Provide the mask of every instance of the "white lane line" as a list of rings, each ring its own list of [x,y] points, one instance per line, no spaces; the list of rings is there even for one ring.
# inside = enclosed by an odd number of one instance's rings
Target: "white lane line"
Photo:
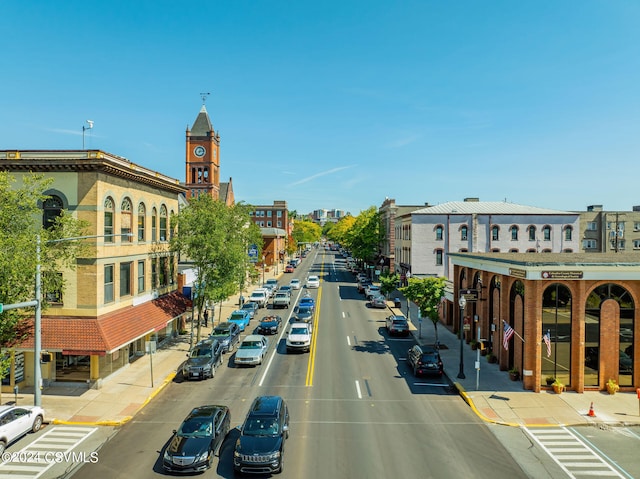
[[[360,388],[359,382],[357,379],[355,382],[358,399],[362,399],[362,394]]]
[[[351,337],[347,336],[347,342],[348,346],[351,346],[350,338]]]
[[[347,318],[346,317],[345,313],[343,310],[342,315],[343,319]]]

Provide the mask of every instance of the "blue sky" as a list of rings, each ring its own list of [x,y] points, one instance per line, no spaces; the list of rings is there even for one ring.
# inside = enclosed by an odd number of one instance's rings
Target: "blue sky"
[[[236,199],[257,205],[285,199],[290,209],[303,213],[322,208],[339,208],[355,214],[390,197],[400,204],[436,204],[471,197],[565,210],[584,210],[587,205],[602,204],[606,210],[627,209],[640,204],[638,185],[640,137],[640,2],[633,0],[519,1],[463,0],[380,1],[271,1],[249,0],[207,1],[5,1],[0,2],[0,47],[3,71],[0,93],[0,149],[81,149],[84,121],[94,120],[94,128],[85,135],[85,147],[104,150],[184,181],[185,129],[192,125],[202,104],[200,92],[210,92],[205,105],[221,138],[221,179],[232,177]]]

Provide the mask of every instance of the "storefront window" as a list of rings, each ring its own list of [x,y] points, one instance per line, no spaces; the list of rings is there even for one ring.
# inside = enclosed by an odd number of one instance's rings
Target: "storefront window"
[[[541,376],[543,381],[548,377],[553,377],[567,386],[570,386],[571,356],[571,293],[566,286],[559,284],[553,284],[545,289],[543,294],[542,315],[542,332],[543,336]]]

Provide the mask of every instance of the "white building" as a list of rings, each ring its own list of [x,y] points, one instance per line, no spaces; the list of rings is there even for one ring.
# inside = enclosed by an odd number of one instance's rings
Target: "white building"
[[[580,252],[580,214],[503,202],[482,202],[475,198],[468,198],[460,202],[449,202],[416,210],[396,219],[396,247],[395,258],[409,258],[409,265],[403,264],[403,273],[407,271],[416,277],[437,276],[449,277],[454,270],[448,252],[509,252],[513,253],[562,252],[571,253]],[[407,218],[403,216],[410,216],[410,230],[407,235]]]

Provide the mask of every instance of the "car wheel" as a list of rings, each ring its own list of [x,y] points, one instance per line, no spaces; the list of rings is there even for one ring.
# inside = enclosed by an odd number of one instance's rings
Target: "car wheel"
[[[32,426],[32,432],[34,433],[40,430],[42,426],[43,422],[43,417],[40,415],[38,415],[35,419]]]
[[[215,367],[212,365],[210,368],[210,373],[209,377],[212,379],[215,375]]]
[[[281,474],[283,471],[283,464],[284,458],[283,460],[282,450],[281,452],[280,459],[280,463],[279,468],[274,472],[277,474]]]
[[[4,441],[0,441],[0,454],[1,456],[4,452],[6,447],[6,443]]]

